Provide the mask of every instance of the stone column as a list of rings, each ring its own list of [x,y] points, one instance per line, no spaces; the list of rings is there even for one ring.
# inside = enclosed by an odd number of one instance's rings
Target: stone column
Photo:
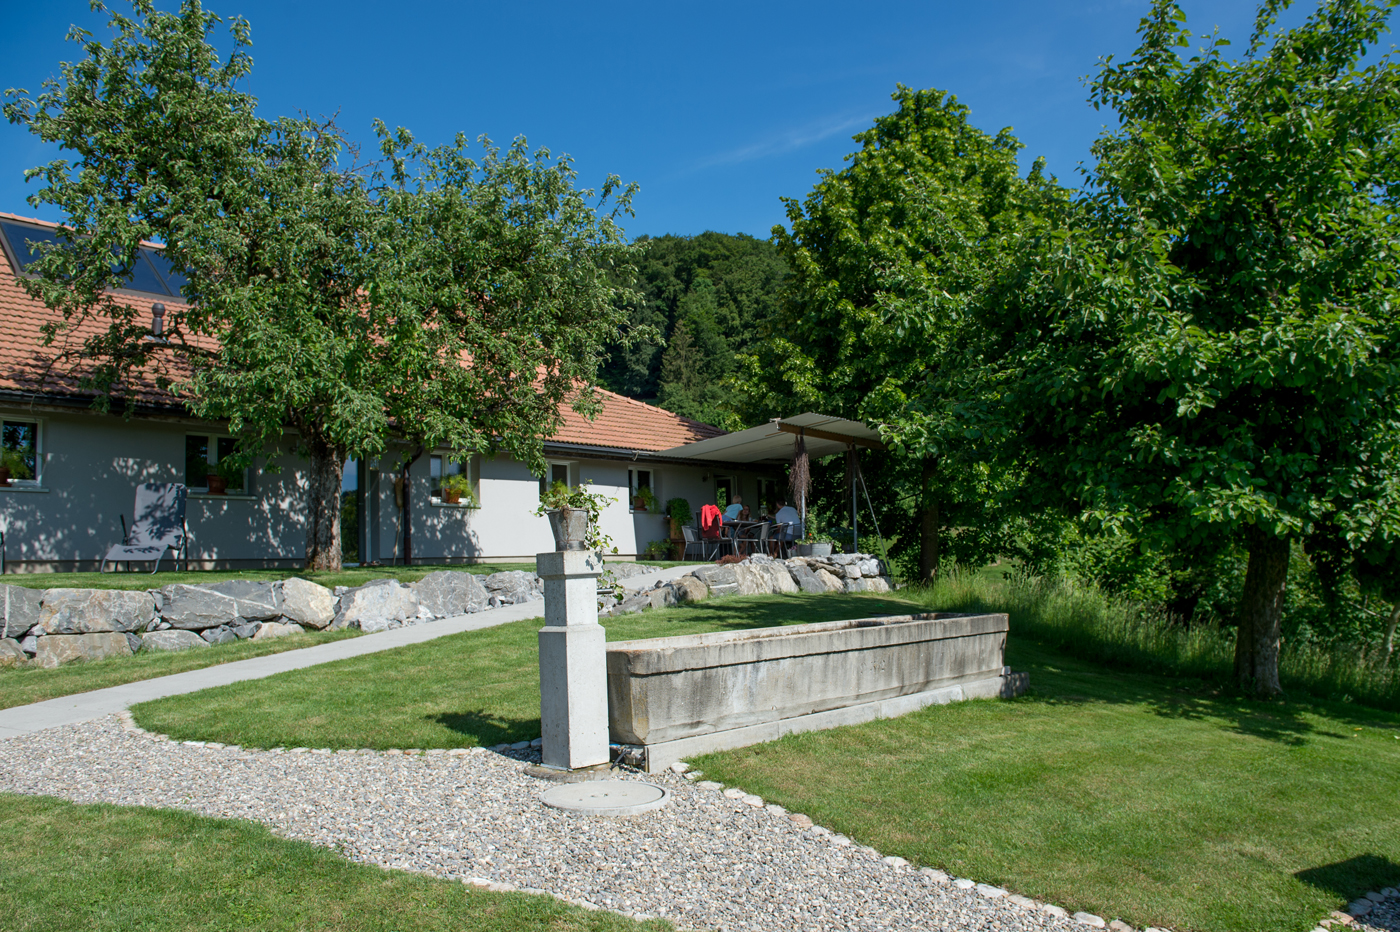
[[[583,551],[562,551],[537,554],[537,571],[543,581],[546,625],[539,631],[539,654],[543,766],[565,770],[573,770],[609,763],[609,732],[605,632],[598,622],[596,581],[603,571],[602,559],[595,553]]]

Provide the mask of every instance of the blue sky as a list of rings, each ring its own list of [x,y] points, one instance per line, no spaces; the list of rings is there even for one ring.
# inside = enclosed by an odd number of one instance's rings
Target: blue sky
[[[506,143],[517,135],[575,158],[583,185],[596,186],[609,172],[641,185],[629,234],[717,231],[764,236],[785,218],[780,197],[803,198],[821,168],[838,168],[854,146],[849,137],[891,109],[894,84],[951,91],[972,109],[972,122],[991,133],[1010,125],[1025,145],[1023,167],[1040,154],[1062,181],[1078,183],[1075,170],[1108,117],[1087,106],[1082,81],[1102,55],[1131,53],[1138,22],[1149,6],[1142,0],[1073,2],[777,3],[386,3],[243,0],[210,0],[209,9],[251,21],[255,65],[246,89],[258,97],[263,115],[336,113],[350,135],[368,142],[373,118],[407,127],[428,144],[448,141],[458,132]],[[87,0],[0,1],[0,88],[24,87],[35,93],[61,60],[81,57],[78,47],[63,41],[70,22],[105,36],[105,17],[89,13]],[[0,210],[32,216],[22,171],[56,155],[19,128],[0,122]],[[1248,39],[1255,4],[1236,0],[1183,4],[1197,33],[1218,25],[1240,48]]]

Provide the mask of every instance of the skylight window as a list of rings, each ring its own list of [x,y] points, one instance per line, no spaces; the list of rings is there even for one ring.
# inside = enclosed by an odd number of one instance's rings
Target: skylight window
[[[172,268],[168,260],[155,248],[141,246],[129,281],[122,286],[123,290],[183,300],[180,289],[186,284],[186,277]],[[0,219],[0,237],[11,260],[21,274],[33,275],[30,267],[41,257],[41,251],[29,244],[60,243],[55,231],[49,228]]]

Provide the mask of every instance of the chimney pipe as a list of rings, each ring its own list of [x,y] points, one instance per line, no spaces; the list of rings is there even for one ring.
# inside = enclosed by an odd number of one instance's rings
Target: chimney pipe
[[[152,315],[151,332],[154,337],[161,337],[163,334],[163,322],[166,309],[163,303],[156,302],[152,306]]]

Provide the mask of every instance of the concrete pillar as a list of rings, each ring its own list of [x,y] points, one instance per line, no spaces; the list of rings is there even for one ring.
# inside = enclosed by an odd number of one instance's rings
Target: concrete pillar
[[[596,581],[603,571],[602,559],[595,553],[583,551],[562,551],[537,554],[537,570],[543,581],[546,625],[539,631],[539,661],[541,694],[542,762],[545,767],[573,770],[610,762],[605,632],[598,622]]]

